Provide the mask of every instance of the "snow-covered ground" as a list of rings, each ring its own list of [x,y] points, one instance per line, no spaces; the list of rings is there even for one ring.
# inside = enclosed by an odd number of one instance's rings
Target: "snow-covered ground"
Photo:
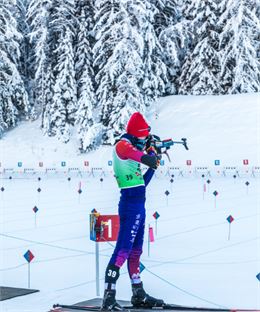
[[[162,98],[155,106],[147,116],[152,128],[152,132],[159,135],[163,138],[171,138],[177,141],[185,136],[188,140],[189,152],[178,146],[171,149],[172,165],[185,165],[186,160],[192,160],[192,166],[214,166],[214,160],[219,159],[222,166],[241,165],[243,159],[248,159],[251,165],[260,164],[260,93],[257,94],[249,94],[222,96],[174,96]],[[111,157],[111,148],[103,147],[97,152],[93,152],[86,155],[78,155],[76,140],[72,140],[67,144],[63,144],[56,139],[42,136],[40,128],[40,121],[29,123],[28,121],[6,134],[0,142],[0,154],[1,168],[17,167],[17,162],[23,161],[23,168],[35,168],[40,169],[38,166],[39,162],[43,162],[43,169],[47,167],[56,167],[61,169],[61,161],[67,161],[67,167],[84,166],[84,160],[90,161],[90,166],[107,166],[107,162]]]
[[[168,302],[188,305],[254,308],[260,309],[260,281],[255,277],[260,271],[260,186],[259,178],[260,152],[260,94],[213,97],[170,97],[161,99],[148,117],[154,132],[164,138],[172,137],[175,141],[186,136],[190,150],[186,151],[182,146],[175,145],[170,152],[172,162],[168,163],[167,159],[149,186],[147,196],[147,224],[156,225],[152,215],[156,210],[159,214],[157,234],[148,257],[147,234],[145,241],[142,262],[146,267],[142,274],[146,290],[152,295],[160,297]],[[95,272],[95,244],[89,238],[89,213],[94,208],[102,214],[116,214],[119,194],[108,162],[111,158],[111,147],[103,147],[97,151],[86,155],[77,155],[75,140],[65,146],[51,138],[42,137],[37,122],[25,123],[7,134],[0,142],[0,178],[0,187],[6,188],[0,195],[1,204],[0,233],[0,282],[1,286],[27,287],[28,266],[23,256],[29,248],[35,256],[30,266],[31,288],[40,289],[39,293],[0,302],[0,310],[10,312],[47,311],[53,303],[74,303],[96,297]],[[108,243],[100,243],[100,285],[103,292],[103,273],[113,249]],[[118,299],[128,299],[132,295],[125,265],[118,283]],[[36,173],[30,174],[3,172],[6,168],[21,172],[26,168],[34,169]],[[81,175],[66,171],[75,167],[84,170]],[[236,219],[231,223],[229,240],[229,225],[226,219],[230,214]],[[46,168],[57,168],[59,173],[44,173]],[[102,168],[93,172],[94,176],[87,172],[91,167]],[[35,205],[40,209],[35,216],[32,209]],[[186,160],[192,160],[192,166],[186,166]],[[220,160],[220,166],[215,166],[214,160]],[[167,200],[164,193],[167,189],[170,193]],[[249,165],[243,165],[243,160],[249,160]],[[216,189],[219,193],[216,197],[212,194]],[[83,192],[77,193],[80,184]],[[62,161],[66,161],[66,167],[61,166]],[[84,161],[88,161],[90,166],[84,166]],[[174,183],[169,182],[174,173]],[[22,161],[22,168],[16,165]],[[43,167],[39,167],[39,162],[43,162]],[[102,173],[103,182],[99,181]],[[40,186],[41,192],[36,192]]]

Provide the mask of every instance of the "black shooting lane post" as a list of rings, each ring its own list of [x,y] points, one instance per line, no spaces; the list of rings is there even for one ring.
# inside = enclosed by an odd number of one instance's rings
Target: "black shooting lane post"
[[[170,193],[167,189],[165,192],[166,198],[166,203],[168,207],[168,197]]]

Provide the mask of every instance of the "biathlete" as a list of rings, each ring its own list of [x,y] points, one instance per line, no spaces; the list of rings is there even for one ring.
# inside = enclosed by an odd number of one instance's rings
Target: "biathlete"
[[[164,304],[163,300],[154,298],[146,293],[141,280],[139,267],[144,238],[145,218],[145,194],[146,188],[153,176],[160,162],[160,157],[154,147],[147,146],[147,140],[150,133],[150,128],[142,115],[138,111],[130,117],[126,130],[126,134],[122,135],[115,145],[113,152],[113,166],[114,172],[121,194],[119,205],[120,228],[116,245],[114,251],[106,269],[105,276],[105,288],[102,306],[102,310],[123,310],[116,300],[116,283],[120,274],[120,269],[127,259],[128,270],[132,286],[132,290],[133,294],[131,300],[132,306],[141,307],[143,306],[148,307],[161,306]],[[140,165],[141,163],[149,167],[145,174],[142,176]]]

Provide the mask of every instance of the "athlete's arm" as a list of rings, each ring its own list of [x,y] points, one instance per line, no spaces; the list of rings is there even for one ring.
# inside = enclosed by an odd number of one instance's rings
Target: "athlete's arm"
[[[119,158],[124,159],[131,159],[138,162],[142,163],[153,169],[157,169],[157,157],[154,155],[148,155],[134,147],[131,143],[127,142],[128,141],[120,140],[116,145],[116,152]]]

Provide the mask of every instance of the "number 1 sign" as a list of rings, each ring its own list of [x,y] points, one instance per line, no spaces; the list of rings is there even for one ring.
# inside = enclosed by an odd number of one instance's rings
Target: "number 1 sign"
[[[99,242],[101,242],[116,241],[118,236],[119,228],[119,216],[117,215],[101,215],[94,209],[93,209],[90,215],[90,239],[95,242],[97,243],[95,244],[96,250],[95,252],[96,256],[96,293],[98,297],[100,295],[99,278]]]
[[[98,242],[116,241],[117,239],[119,228],[119,216],[117,215],[98,215],[96,218],[94,228],[92,225],[90,236],[91,240]]]

